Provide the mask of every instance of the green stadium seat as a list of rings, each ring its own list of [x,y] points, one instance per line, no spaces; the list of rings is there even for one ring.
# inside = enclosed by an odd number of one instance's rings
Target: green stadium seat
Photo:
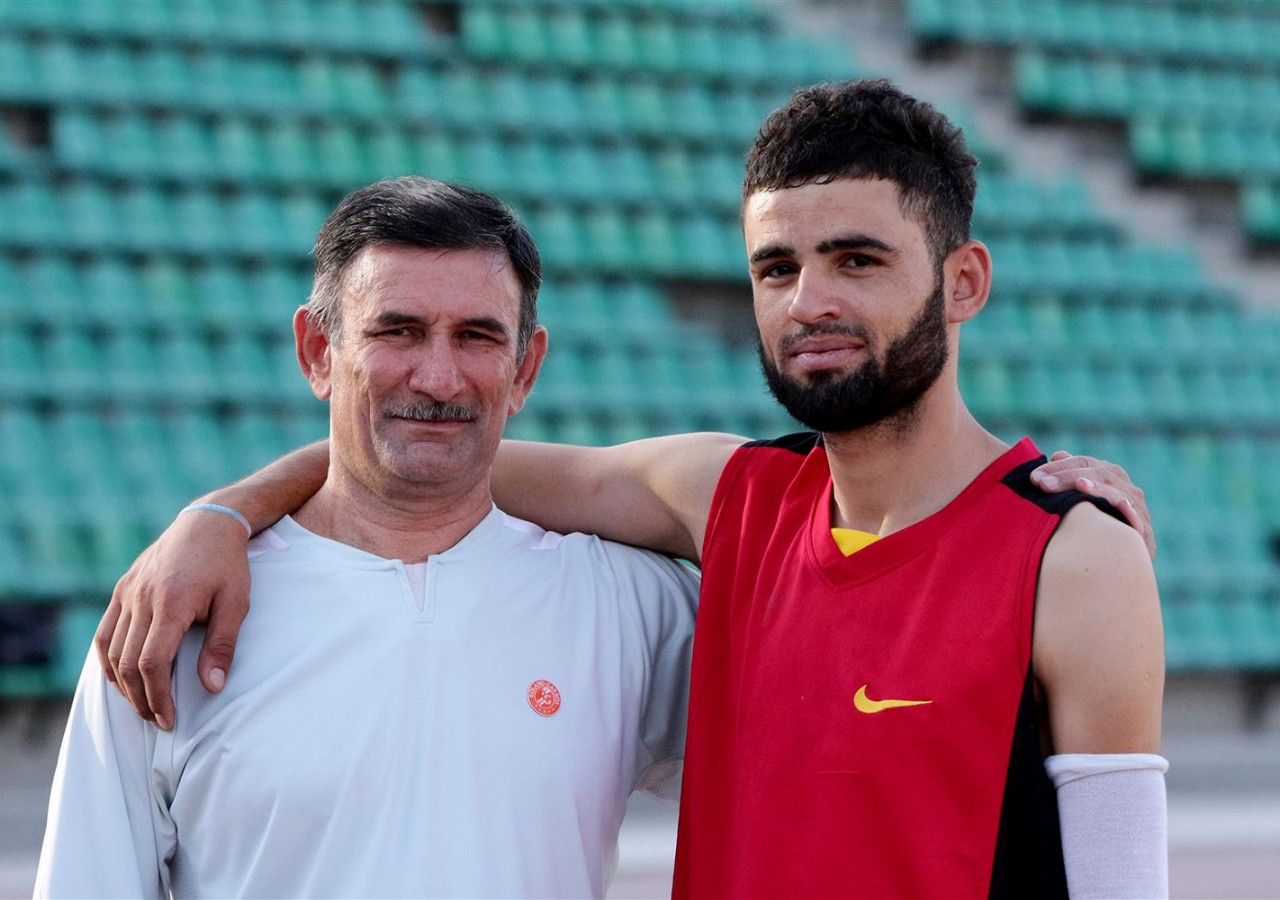
[[[639,46],[643,49],[642,61],[645,66],[664,73],[678,73],[686,66],[679,34],[680,27],[669,18],[661,16],[648,16],[637,20],[635,32]]]
[[[67,257],[52,255],[42,255],[35,258],[26,269],[25,296],[36,300],[43,315],[58,318],[69,318],[76,315],[82,307],[85,290],[78,270]]]
[[[197,188],[182,191],[172,198],[174,226],[171,234],[177,246],[199,253],[214,253],[223,249],[232,238],[223,203],[209,192]]]
[[[585,66],[595,61],[596,57],[591,26],[585,13],[582,9],[571,6],[555,6],[545,12],[546,40],[556,59],[569,66]]]
[[[587,238],[587,257],[594,267],[605,270],[623,270],[632,265],[636,255],[633,238],[627,220],[620,211],[610,207],[601,206],[592,208],[587,214],[582,228]]]
[[[437,112],[447,120],[460,126],[475,126],[484,124],[493,108],[487,83],[476,71],[469,69],[453,69],[445,72],[442,84],[437,89],[441,97],[434,105]]]
[[[319,179],[323,170],[316,142],[299,121],[277,120],[267,126],[264,140],[262,177],[275,182],[286,181],[307,182]]]
[[[320,127],[316,140],[318,156],[322,166],[321,177],[328,183],[347,185],[359,184],[365,181],[370,167],[360,136],[348,124],[326,123]]]
[[[115,200],[117,215],[113,216],[115,228],[123,227],[123,246],[141,251],[164,249],[180,246],[178,239],[178,222],[172,211],[170,199],[154,184],[134,184],[127,186]]]
[[[120,246],[126,243],[128,235],[121,226],[121,217],[113,196],[104,184],[97,182],[79,181],[68,186],[61,191],[60,204],[65,213],[56,212],[52,201],[45,215],[58,215],[62,220],[62,227],[68,229],[63,241],[68,238],[77,245],[87,247]],[[60,243],[50,238],[49,245]]]
[[[112,393],[127,402],[151,396],[164,385],[157,380],[162,364],[153,343],[140,332],[125,326],[109,334],[103,349],[105,383]]]
[[[16,312],[21,303],[20,298],[24,297],[21,277],[18,268],[11,257],[0,254],[0,323],[4,322],[10,312]]]
[[[529,138],[513,144],[507,144],[500,151],[506,157],[508,171],[519,173],[507,194],[519,194],[529,196],[543,196],[560,192],[568,196],[581,196],[587,193],[565,156],[574,152],[574,145],[554,144],[539,138]],[[505,180],[512,180],[508,173]],[[593,155],[590,163],[596,163]]]
[[[179,463],[183,470],[196,483],[216,484],[231,480],[244,473],[238,471],[239,463],[233,459],[226,431],[214,417],[204,412],[191,411],[176,416],[173,421],[174,428],[172,434]]]
[[[598,202],[603,199],[608,200],[613,190],[614,173],[607,165],[605,155],[592,146],[577,142],[560,145],[556,163],[557,170],[553,178],[556,185],[564,185],[562,190],[582,200]]]
[[[470,136],[460,150],[459,161],[462,165],[460,173],[463,181],[496,193],[501,193],[519,179],[519,173],[513,171],[508,162],[506,151],[499,137],[492,134],[483,133]]]
[[[467,3],[462,9],[463,14],[460,18],[462,44],[467,51],[478,56],[489,57],[501,56],[506,50],[502,8],[497,3]]]
[[[218,160],[217,172],[223,177],[252,181],[262,176],[266,154],[258,129],[243,117],[228,117],[217,121],[212,133],[212,157]]]
[[[646,58],[635,28],[631,17],[624,12],[606,12],[596,21],[594,31],[595,61],[604,67],[622,69],[628,69],[642,66]]]
[[[106,158],[102,161],[111,171],[127,175],[151,176],[161,164],[152,130],[144,116],[124,114],[115,116],[107,122],[101,138],[102,144],[97,151]]]
[[[1275,184],[1255,182],[1248,186],[1243,195],[1243,213],[1244,223],[1248,233],[1254,240],[1280,243],[1280,188]]]
[[[375,127],[369,136],[368,149],[369,174],[376,179],[412,174],[414,170],[413,152],[410,146],[411,137],[394,127]]]
[[[0,325],[0,397],[22,396],[34,390],[44,382],[44,366],[39,353],[37,340],[29,330],[9,325]]]
[[[145,259],[140,268],[140,278],[143,288],[143,294],[154,318],[184,324],[190,321],[196,314],[199,293],[191,269],[178,259],[168,256],[152,256]]]
[[[186,116],[166,116],[156,124],[154,134],[157,154],[164,171],[184,180],[194,180],[207,177],[222,168],[221,162],[215,155],[213,135],[194,119]],[[220,148],[228,145],[225,140],[218,143]],[[214,128],[222,128],[221,121]]]
[[[527,80],[530,100],[536,106],[539,123],[562,134],[576,135],[584,128],[592,115],[608,113],[602,110],[588,110],[586,101],[581,97],[575,84],[566,78],[556,75],[533,75]],[[604,130],[611,131],[618,129],[613,119],[608,119]]]

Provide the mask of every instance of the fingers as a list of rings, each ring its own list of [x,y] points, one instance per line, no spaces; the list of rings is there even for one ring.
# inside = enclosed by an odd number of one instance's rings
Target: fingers
[[[119,585],[116,590],[95,632],[93,643],[98,656],[100,667],[109,682],[118,686],[113,665],[109,659],[109,651],[116,627],[121,615],[122,607],[118,597]]]
[[[140,666],[142,651],[150,625],[152,616],[150,607],[144,604],[132,613],[117,665],[117,676],[125,696],[140,716],[148,721],[155,721],[154,713],[148,704]]]
[[[190,624],[166,614],[166,608],[161,606],[152,620],[140,652],[138,666],[148,707],[154,714],[154,720],[161,729],[170,730],[175,720],[175,711],[172,695],[172,671],[182,638]]]
[[[249,608],[247,587],[236,586],[222,591],[214,598],[210,608],[207,630],[198,663],[199,676],[206,689],[214,694],[223,689],[234,658],[236,643],[239,631]]]
[[[1060,450],[1054,453],[1051,461],[1037,468],[1031,475],[1032,481],[1044,491],[1057,492],[1074,489],[1106,499],[1122,513],[1126,519],[1142,536],[1152,559],[1156,556],[1156,544],[1153,523],[1145,501],[1145,494],[1132,480],[1124,469],[1112,463],[1086,456],[1074,456]]]
[[[122,607],[121,611],[109,640],[107,655],[107,668],[111,673],[108,677],[128,700],[127,691],[120,678],[120,662],[131,621],[132,613],[127,607]]]
[[[1051,461],[1040,466],[1031,473],[1032,481],[1044,490],[1051,492],[1057,492],[1072,489],[1077,478],[1086,477],[1106,483],[1111,481],[1114,476],[1111,470],[1118,468],[1109,463],[1086,456],[1075,456],[1064,450],[1054,451]]]
[[[1107,501],[1121,513],[1130,526],[1134,528],[1142,537],[1147,547],[1150,557],[1154,559],[1156,552],[1155,534],[1144,503],[1141,510],[1130,497],[1128,492],[1108,485],[1099,484],[1087,477],[1080,477],[1070,486],[1076,490]]]

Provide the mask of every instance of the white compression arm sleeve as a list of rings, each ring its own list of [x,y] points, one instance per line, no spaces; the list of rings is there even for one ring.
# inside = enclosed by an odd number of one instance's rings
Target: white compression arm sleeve
[[[1167,759],[1155,754],[1065,754],[1048,757],[1044,765],[1057,791],[1065,867],[1070,898],[1168,898],[1167,812],[1164,773],[1168,767]]]

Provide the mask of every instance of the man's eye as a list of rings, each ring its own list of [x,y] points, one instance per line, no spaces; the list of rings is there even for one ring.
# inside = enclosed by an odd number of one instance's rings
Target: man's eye
[[[761,271],[761,279],[785,277],[795,273],[796,267],[788,263],[780,263],[769,267]]]
[[[864,268],[873,266],[878,264],[879,260],[874,257],[861,254],[852,254],[846,261],[846,265],[855,268]]]

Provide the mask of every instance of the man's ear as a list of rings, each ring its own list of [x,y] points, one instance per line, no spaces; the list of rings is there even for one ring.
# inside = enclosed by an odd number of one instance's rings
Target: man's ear
[[[331,375],[331,346],[329,337],[304,305],[296,311],[293,320],[297,357],[301,370],[310,385],[315,396],[322,401],[328,400],[332,392]]]
[[[947,316],[949,324],[957,324],[969,320],[978,314],[984,306],[989,296],[993,274],[992,258],[987,247],[979,241],[970,240],[951,252],[944,263]]]
[[[547,331],[543,326],[538,326],[531,337],[525,351],[524,357],[517,368],[513,389],[507,411],[508,416],[513,416],[522,409],[536,381],[546,354],[549,340]]]

